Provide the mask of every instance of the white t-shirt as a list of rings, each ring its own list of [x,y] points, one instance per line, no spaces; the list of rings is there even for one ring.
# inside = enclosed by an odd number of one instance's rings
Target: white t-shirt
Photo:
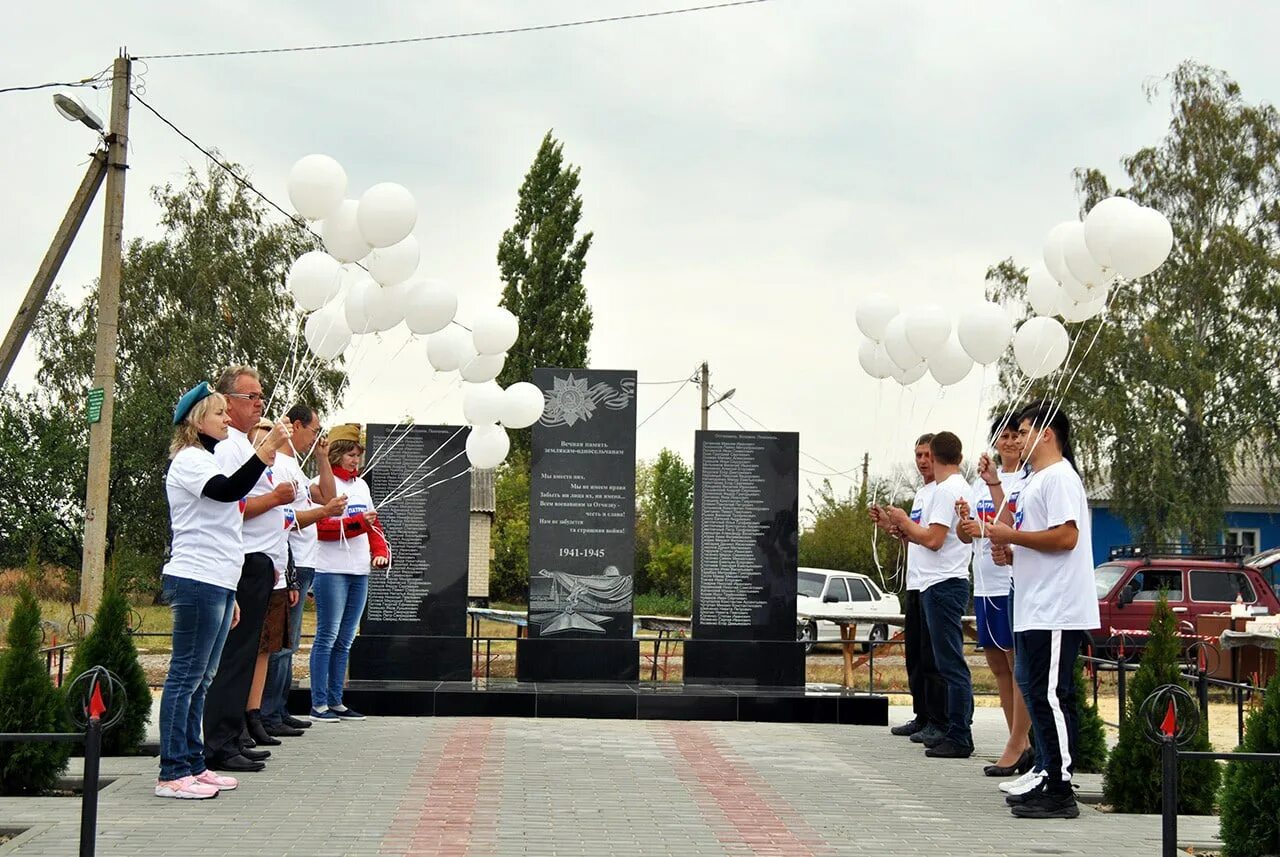
[[[920,570],[921,553],[929,550],[913,542],[907,542],[907,566],[906,589],[910,590],[921,591]],[[914,523],[920,524],[924,517],[924,511],[930,500],[936,488],[936,483],[931,481],[922,486],[914,497],[910,517]]]
[[[292,512],[294,525],[288,534],[288,544],[292,552],[295,566],[302,568],[314,568],[317,560],[317,532],[315,524],[303,527],[296,526],[296,515],[301,512],[315,509],[318,505],[312,501],[307,478],[295,458],[282,450],[277,453],[272,469],[274,478],[277,482],[292,482],[295,490],[295,499],[289,508]]]
[[[997,566],[992,559],[990,541],[984,537],[973,541],[974,569],[974,596],[1008,596],[1011,586],[1011,566]],[[980,476],[972,485],[970,500],[971,514],[974,520],[980,520],[989,525],[997,516],[990,488]],[[999,477],[1007,505],[1014,497],[1013,491],[1023,478],[1024,472],[1020,469],[1012,472],[999,471]]]
[[[169,466],[165,483],[170,512],[172,532],[171,555],[163,570],[163,574],[198,581],[234,591],[240,579],[243,560],[241,537],[242,513],[238,502],[219,502],[202,495],[203,488],[213,476],[224,475],[213,454],[202,447],[188,447],[178,452]]]
[[[954,506],[960,498],[968,499],[969,487],[963,477],[956,473],[936,484],[922,509],[922,516],[918,523],[927,528],[939,524],[946,527],[946,535],[942,545],[937,551],[921,546],[917,555],[917,578],[922,592],[940,582],[950,579],[968,579],[971,547],[961,541],[954,530],[958,517]]]
[[[276,573],[276,588],[283,588],[285,584],[285,571],[287,567],[287,532],[292,523],[285,506],[276,506],[250,519],[245,519],[242,526],[243,542],[243,554],[262,553],[271,557]],[[234,473],[255,451],[246,434],[230,426],[228,438],[217,444],[214,455],[220,467],[227,473]],[[270,493],[275,487],[272,468],[267,467],[245,499],[261,496]]]
[[[1021,490],[1014,519],[1016,528],[1030,532],[1041,532],[1074,521],[1079,532],[1076,546],[1070,551],[1045,552],[1013,546],[1013,577],[1017,593],[1014,615],[1015,631],[1040,630],[1091,630],[1100,627],[1100,617],[1094,580],[1090,517],[1085,490],[1080,477],[1070,463],[1063,460],[1030,475]]]
[[[368,534],[362,534],[333,541],[318,541],[315,573],[334,573],[368,575],[371,567],[371,552]],[[338,495],[348,496],[345,518],[373,509],[370,489],[363,479],[359,477],[349,481],[335,475],[335,487]]]

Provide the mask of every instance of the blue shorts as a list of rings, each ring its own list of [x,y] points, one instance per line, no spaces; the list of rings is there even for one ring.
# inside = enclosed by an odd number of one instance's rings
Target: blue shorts
[[[1006,595],[1000,596],[975,596],[974,600],[977,631],[979,645],[983,648],[997,648],[1011,652],[1013,645],[1012,622],[1010,607],[1010,597]]]

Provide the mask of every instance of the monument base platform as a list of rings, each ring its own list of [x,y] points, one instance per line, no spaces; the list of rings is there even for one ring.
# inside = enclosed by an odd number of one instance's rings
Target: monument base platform
[[[472,664],[471,640],[465,637],[421,636],[372,636],[356,635],[350,652],[349,675],[354,680],[463,681],[470,680]]]
[[[462,682],[349,681],[343,701],[362,713],[374,716],[570,717],[585,718],[817,723],[888,726],[888,700],[886,696],[849,691],[828,684],[786,689],[749,686],[622,683],[520,682],[513,679],[480,679]],[[310,709],[309,687],[299,687],[290,692],[290,710],[302,715]]]
[[[740,686],[749,685],[802,688],[805,684],[805,660],[804,643],[795,641],[754,641],[699,639],[695,638],[684,642],[684,677],[690,683]]]
[[[639,680],[639,641],[635,639],[614,639],[600,638],[588,640],[540,637],[517,639],[516,644],[517,675],[522,682],[635,682]]]

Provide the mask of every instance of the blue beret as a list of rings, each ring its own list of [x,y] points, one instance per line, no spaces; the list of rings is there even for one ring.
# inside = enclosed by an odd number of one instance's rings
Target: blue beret
[[[202,381],[183,395],[178,402],[175,408],[173,422],[175,426],[181,423],[195,406],[199,402],[215,392],[213,387],[208,381]]]

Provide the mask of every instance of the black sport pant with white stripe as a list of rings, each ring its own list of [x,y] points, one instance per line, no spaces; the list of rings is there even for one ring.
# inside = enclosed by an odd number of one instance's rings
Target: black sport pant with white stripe
[[[1034,724],[1046,773],[1046,790],[1054,792],[1069,791],[1071,777],[1078,754],[1079,736],[1074,666],[1085,635],[1083,630],[1030,630],[1017,633],[1020,656],[1025,657],[1030,690],[1027,701]]]

